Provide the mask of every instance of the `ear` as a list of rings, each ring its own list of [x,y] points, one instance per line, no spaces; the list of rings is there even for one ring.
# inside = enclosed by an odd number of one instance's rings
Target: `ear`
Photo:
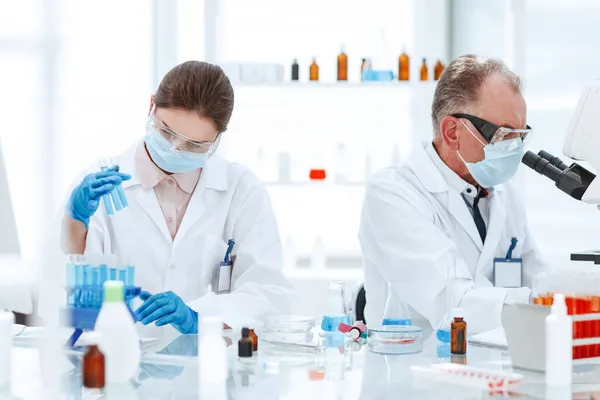
[[[445,116],[440,122],[440,128],[441,136],[444,142],[450,149],[454,150],[458,150],[458,129],[460,123],[457,118],[450,116]]]
[[[149,108],[148,115],[149,116],[152,111],[153,108],[155,103],[154,104],[155,95],[153,95],[155,94],[151,95]]]

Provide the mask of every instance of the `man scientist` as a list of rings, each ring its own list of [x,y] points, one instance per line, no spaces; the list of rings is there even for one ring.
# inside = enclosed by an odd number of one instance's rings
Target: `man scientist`
[[[226,130],[234,107],[234,92],[229,79],[219,66],[199,61],[188,61],[177,66],[167,73],[150,101],[146,130],[137,143],[118,157],[116,164],[120,167],[102,173],[97,165],[84,173],[72,190],[66,205],[62,229],[63,247],[66,253],[92,255],[114,255],[136,267],[136,284],[142,287],[142,304],[136,311],[140,322],[139,329],[142,336],[161,337],[162,327],[173,328],[184,334],[198,333],[198,319],[204,315],[219,315],[225,324],[236,327],[269,314],[286,312],[294,290],[282,272],[283,259],[278,227],[268,194],[263,184],[243,166],[223,159],[216,152],[222,135]],[[110,216],[100,200],[121,184],[130,205],[122,211]],[[223,265],[229,240],[233,240],[233,265]],[[215,294],[206,291],[211,283]]]
[[[365,317],[368,323],[378,323],[382,320],[390,281],[392,290],[391,300],[407,304],[414,325],[437,327],[445,313],[448,290],[451,306],[464,309],[471,333],[501,327],[501,314],[504,302],[530,302],[532,277],[545,268],[539,251],[529,231],[520,187],[510,179],[515,175],[524,153],[524,141],[531,130],[526,123],[526,105],[521,92],[522,82],[502,61],[465,54],[450,63],[437,84],[432,104],[433,141],[417,147],[404,165],[389,167],[375,174],[367,185],[359,233],[365,269],[366,310]],[[449,286],[447,277],[448,270],[457,277]],[[496,261],[511,256],[511,262]]]

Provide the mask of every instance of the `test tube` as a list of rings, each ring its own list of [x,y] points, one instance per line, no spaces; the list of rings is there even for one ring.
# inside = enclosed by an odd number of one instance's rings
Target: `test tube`
[[[100,288],[100,267],[93,267],[92,270],[93,277],[92,282],[92,292],[93,296],[92,307],[99,308],[101,304],[102,300],[102,294]]]
[[[126,267],[127,271],[127,276],[126,287],[134,288],[135,284],[135,278],[134,280],[135,268],[129,265]],[[131,308],[133,305],[133,299],[131,299],[127,301],[127,305]]]
[[[75,280],[74,301],[74,305],[76,309],[82,307],[82,290],[84,286],[84,276],[83,272],[84,270],[84,266],[81,259],[75,266]]]
[[[119,211],[128,206],[128,202],[123,188],[120,184],[115,186],[115,189],[111,193],[111,197],[116,207],[117,211]],[[101,168],[103,172],[109,169],[109,163],[103,157],[100,162],[101,162]],[[112,161],[110,166],[114,165]]]
[[[82,305],[85,309],[91,305],[91,296],[90,296],[92,280],[92,276],[91,267],[88,265],[83,265],[83,277],[84,283],[82,291]]]
[[[75,303],[74,298],[75,300],[76,271],[77,255],[68,255],[67,272],[67,280],[66,284],[67,284],[68,295],[67,302],[69,307],[74,307]]]
[[[117,269],[114,267],[110,267],[109,270],[109,280],[117,280]]]
[[[127,269],[124,267],[120,267],[119,270],[118,280],[122,281],[124,286],[126,285],[127,279]]]

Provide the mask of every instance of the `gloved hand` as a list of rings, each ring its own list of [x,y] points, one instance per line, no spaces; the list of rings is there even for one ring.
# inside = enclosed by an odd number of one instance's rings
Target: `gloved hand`
[[[146,325],[156,321],[156,326],[162,326],[170,324],[182,334],[198,334],[198,313],[185,304],[181,298],[171,291],[153,295],[146,291],[142,291],[139,298],[145,302],[135,311],[139,321]]]
[[[72,218],[83,223],[87,229],[89,224],[90,218],[97,210],[99,206],[99,202],[101,197],[108,194],[118,185],[123,181],[131,178],[130,174],[119,173],[119,169],[116,165],[107,171],[88,174],[78,186],[74,188],[68,201],[66,209],[66,213]]]

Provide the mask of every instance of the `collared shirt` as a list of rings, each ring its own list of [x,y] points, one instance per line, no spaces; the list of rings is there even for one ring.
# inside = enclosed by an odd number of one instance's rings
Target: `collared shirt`
[[[153,188],[165,218],[170,235],[174,239],[182,221],[184,215],[201,174],[201,169],[197,169],[185,173],[167,174],[157,167],[151,159],[146,150],[144,142],[136,148],[135,159],[136,170],[139,176],[141,186],[145,189]]]
[[[432,144],[429,144],[426,149],[428,155],[434,163],[450,187],[458,193],[460,193],[469,209],[472,216],[474,214],[473,205],[478,193],[478,188],[472,185],[464,180],[450,168],[445,163],[440,157]],[[490,212],[488,196],[480,198],[478,205],[479,209],[486,226],[489,226],[489,216]],[[493,192],[493,188],[486,189],[489,195]]]

